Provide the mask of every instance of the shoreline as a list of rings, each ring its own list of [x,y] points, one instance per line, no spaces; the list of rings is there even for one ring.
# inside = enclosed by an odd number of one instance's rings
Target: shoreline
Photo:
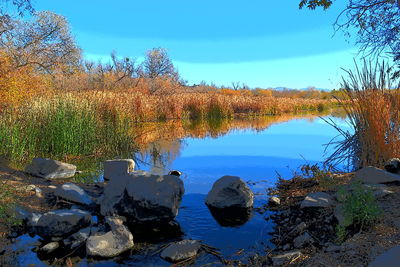
[[[275,213],[266,220],[275,222],[275,229],[272,240],[276,247],[269,250],[267,254],[249,258],[247,265],[237,261],[226,260],[226,264],[236,266],[270,266],[277,257],[295,252],[283,265],[300,266],[366,266],[382,253],[392,247],[400,244],[400,212],[392,208],[400,203],[400,185],[396,183],[386,184],[392,193],[379,198],[378,202],[384,213],[374,226],[362,231],[351,233],[342,243],[337,242],[336,227],[338,221],[335,216],[333,207],[323,208],[301,208],[301,202],[311,193],[324,192],[334,197],[340,187],[349,185],[354,177],[354,173],[344,173],[335,176],[335,184],[322,183],[314,178],[295,177],[287,180],[279,179],[276,186],[269,189],[269,194],[278,197],[280,201],[279,205],[271,203],[266,208]],[[31,185],[40,188],[42,194],[45,195],[52,191],[52,186],[63,183],[63,181],[49,181],[42,178],[34,177],[23,172],[0,166],[0,182],[7,182],[14,187],[15,191],[18,195],[19,204],[31,212],[45,212],[54,209],[45,198],[37,196],[37,192],[25,189]],[[0,243],[3,248],[11,244],[18,233],[18,227],[5,228],[2,224],[1,229]],[[97,194],[102,186],[98,184],[78,184],[91,195]],[[306,241],[295,244],[299,236],[303,236],[306,231],[312,239],[312,242]],[[7,253],[4,249],[0,253],[0,257],[6,257]]]

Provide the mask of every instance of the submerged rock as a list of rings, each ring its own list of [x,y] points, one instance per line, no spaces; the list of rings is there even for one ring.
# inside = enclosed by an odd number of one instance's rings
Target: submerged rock
[[[326,193],[322,192],[317,192],[315,193],[311,193],[307,195],[305,199],[301,202],[301,208],[315,207],[320,208],[326,208],[331,207],[335,205],[335,202],[332,196]]]
[[[179,177],[172,175],[154,175],[148,174],[142,175],[138,175],[134,173],[130,173],[118,177],[114,177],[104,188],[104,194],[100,201],[101,214],[105,216],[110,216],[117,215],[126,217],[131,222],[141,222],[156,221],[165,222],[173,220],[177,215],[184,191],[183,181]]]
[[[180,262],[187,259],[195,257],[198,253],[201,247],[201,245],[200,241],[194,240],[181,240],[183,241],[176,242],[169,245],[162,252],[160,256],[164,259],[173,263]]]
[[[208,194],[206,200],[206,204],[211,207],[220,209],[227,208],[250,208],[253,206],[254,196],[253,192],[250,189],[245,182],[238,177],[234,176],[223,176],[214,183],[212,189]]]
[[[74,176],[76,171],[76,166],[71,164],[65,163],[58,161],[46,158],[34,158],[30,164],[25,168],[25,172],[29,174],[47,179],[61,179],[70,178]]]
[[[134,246],[133,236],[126,226],[124,226],[121,222],[117,220],[109,219],[110,227],[111,225],[112,230],[106,233],[93,235],[88,238],[86,244],[86,251],[88,256],[97,257],[109,258],[117,256],[126,251],[130,249]]]
[[[130,159],[119,159],[115,160],[108,160],[104,162],[104,179],[106,180],[110,180],[115,177],[118,177],[122,175],[125,175],[134,171],[135,164],[134,160]]]
[[[384,170],[380,169],[370,166],[358,170],[355,174],[355,180],[361,181],[362,183],[373,184],[377,184],[393,182],[400,182],[400,175],[388,172]]]
[[[92,200],[89,196],[83,189],[76,185],[72,183],[66,183],[56,189],[54,193],[55,196],[62,198],[66,200],[80,204],[86,205],[90,205],[94,203],[93,202]]]
[[[62,237],[67,236],[76,232],[80,229],[86,227],[90,225],[91,219],[91,215],[87,212],[81,210],[75,209],[70,210],[65,209],[61,210],[57,210],[48,212],[42,215],[38,220],[34,227],[34,232],[40,236],[45,238],[56,237]]]

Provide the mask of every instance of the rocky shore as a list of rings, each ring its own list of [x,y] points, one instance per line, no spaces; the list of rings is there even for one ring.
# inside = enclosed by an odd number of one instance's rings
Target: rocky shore
[[[222,265],[233,266],[245,265],[250,266],[394,266],[390,264],[396,256],[396,249],[400,244],[400,212],[397,208],[400,203],[400,163],[394,160],[384,170],[372,167],[366,167],[354,173],[333,174],[320,172],[312,177],[295,177],[289,180],[280,179],[276,187],[269,189],[269,203],[262,209],[272,211],[266,219],[275,225],[271,241],[274,245],[266,250],[266,255],[251,256],[247,264],[222,258],[217,249],[204,244],[199,240],[182,239],[182,233],[179,226],[174,220],[179,211],[180,204],[184,191],[184,184],[177,170],[165,175],[156,175],[140,171],[134,171],[134,162],[130,160],[113,160],[104,162],[104,182],[89,184],[75,184],[68,180],[76,171],[76,166],[47,159],[36,159],[22,172],[1,167],[0,179],[16,187],[20,202],[14,213],[23,223],[10,229],[2,228],[3,236],[0,257],[6,260],[8,243],[24,233],[40,236],[40,241],[34,251],[38,256],[55,265],[71,265],[71,255],[93,258],[107,258],[122,257],[138,248],[139,243],[149,241],[176,240],[164,243],[157,252],[165,261],[183,266],[193,264],[200,253],[207,253],[214,256]],[[221,225],[243,224],[253,209],[254,195],[245,182],[234,176],[224,176],[215,182],[204,203],[209,207],[210,212]],[[379,217],[372,225],[358,226],[346,225],[346,208],[341,194],[351,194],[361,188],[361,192],[371,193],[380,209]],[[345,234],[339,239],[338,230],[340,225],[345,225]]]
[[[386,167],[387,171],[368,166],[354,173],[338,174],[327,173],[323,175],[332,177],[307,178],[297,177],[290,180],[280,180],[275,188],[270,189],[270,202],[268,208],[277,212],[267,219],[272,220],[275,224],[272,241],[275,246],[268,251],[266,256],[253,257],[247,266],[379,266],[398,266],[398,256],[394,253],[400,244],[400,212],[398,208],[400,203],[400,181],[399,168]],[[346,234],[341,241],[338,235],[338,226],[343,225],[347,218],[343,203],[340,198],[341,192],[351,194],[355,185],[372,194],[375,199],[380,210],[379,217],[374,224],[359,228],[352,225],[348,226]]]
[[[134,171],[134,160],[111,160],[104,162],[104,182],[78,185],[67,180],[74,176],[77,168],[73,165],[49,159],[36,158],[26,168],[24,172],[14,172],[15,177],[0,177],[9,182],[19,183],[18,188],[25,193],[27,198],[35,199],[37,206],[41,206],[40,210],[22,204],[16,207],[13,214],[22,224],[12,229],[8,236],[11,240],[25,233],[40,237],[40,242],[34,250],[40,258],[46,259],[50,264],[70,264],[70,255],[99,259],[119,257],[137,248],[136,242],[162,242],[163,239],[176,241],[164,244],[159,252],[161,258],[172,263],[184,264],[195,260],[198,253],[207,253],[216,257],[222,264],[226,261],[221,258],[217,249],[204,244],[199,240],[183,240],[179,224],[175,221],[184,192],[184,184],[180,177],[180,171],[173,171],[165,175],[157,175],[141,171]],[[215,182],[203,205],[207,205],[211,213],[224,214],[224,218],[214,217],[219,221],[235,221],[237,215],[243,212],[248,213],[252,210],[254,195],[245,182],[234,176],[223,176]],[[3,248],[2,254],[6,255],[8,250]],[[236,215],[231,218],[229,214]]]

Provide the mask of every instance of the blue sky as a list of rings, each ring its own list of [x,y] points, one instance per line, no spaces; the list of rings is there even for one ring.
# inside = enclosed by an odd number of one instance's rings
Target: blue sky
[[[95,60],[104,59],[114,50],[120,55],[141,59],[146,51],[154,47],[162,47],[166,48],[182,76],[190,83],[198,83],[202,80],[220,85],[229,85],[233,82],[242,82],[252,87],[277,87],[304,88],[310,86],[329,89],[338,88],[342,72],[340,67],[351,68],[357,51],[354,45],[354,40],[345,38],[341,32],[334,35],[332,24],[346,1],[338,0],[329,11],[298,10],[298,0],[272,0],[145,0],[141,1],[131,0],[73,0],[65,1],[43,0],[33,0],[36,10],[49,10],[65,16],[71,24],[72,31],[87,58]]]

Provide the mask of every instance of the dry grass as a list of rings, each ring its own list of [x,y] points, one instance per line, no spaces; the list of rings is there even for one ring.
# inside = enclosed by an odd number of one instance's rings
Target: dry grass
[[[332,123],[344,138],[344,141],[336,142],[336,150],[328,160],[328,164],[334,164],[345,162],[350,166],[357,168],[371,165],[378,167],[382,167],[387,160],[391,158],[400,156],[400,86],[392,80],[391,69],[383,63],[375,65],[364,63],[363,69],[359,69],[356,65],[356,71],[348,71],[348,76],[343,83],[349,104],[344,106],[352,132],[344,131]]]

